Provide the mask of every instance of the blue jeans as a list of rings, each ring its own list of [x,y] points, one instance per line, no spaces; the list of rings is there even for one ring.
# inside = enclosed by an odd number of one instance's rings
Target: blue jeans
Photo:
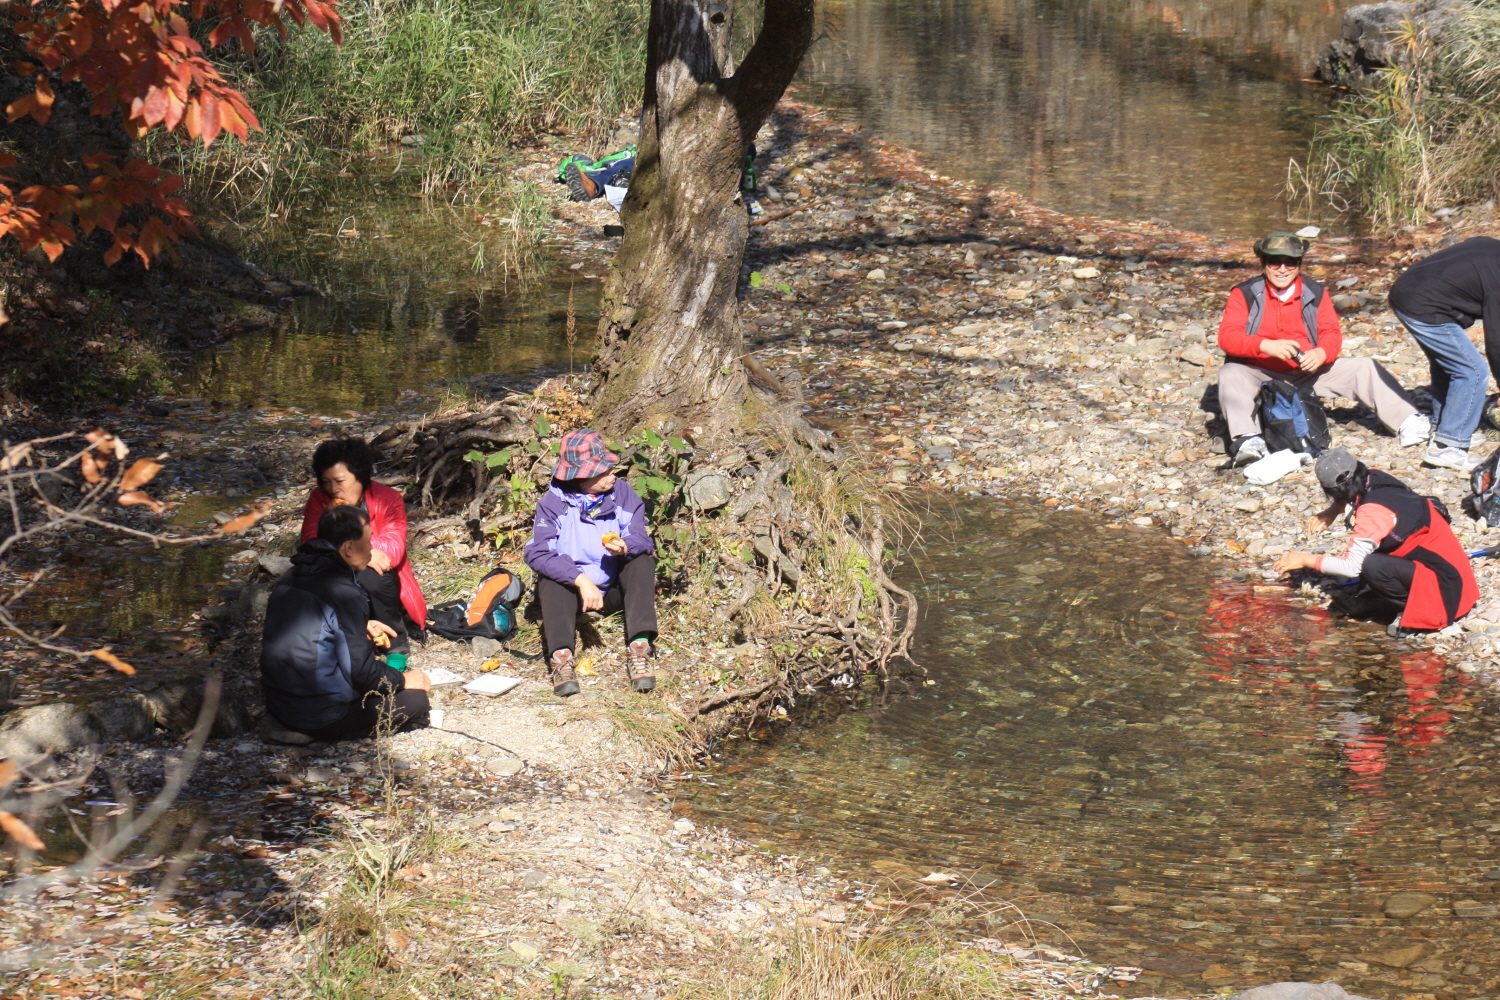
[[[629,156],[613,161],[601,169],[585,171],[592,180],[602,188],[605,185],[620,186],[615,183],[620,175],[633,171],[635,156]]]
[[[1396,316],[1412,335],[1429,359],[1433,406],[1434,439],[1439,444],[1467,450],[1471,436],[1479,425],[1487,392],[1489,371],[1483,357],[1458,324],[1451,322],[1437,324],[1421,322],[1397,312]]]

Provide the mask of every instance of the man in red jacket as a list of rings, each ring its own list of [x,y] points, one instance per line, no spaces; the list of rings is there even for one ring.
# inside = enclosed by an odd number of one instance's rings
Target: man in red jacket
[[[1219,399],[1230,437],[1230,453],[1236,464],[1245,464],[1268,454],[1256,413],[1256,400],[1262,384],[1274,377],[1318,396],[1349,398],[1370,408],[1388,429],[1397,434],[1403,447],[1427,442],[1430,430],[1428,418],[1418,413],[1406,391],[1372,358],[1340,358],[1342,339],[1338,316],[1324,288],[1299,270],[1310,243],[1292,233],[1270,233],[1254,245],[1264,273],[1231,290],[1218,331],[1218,343],[1228,357],[1218,375]]]

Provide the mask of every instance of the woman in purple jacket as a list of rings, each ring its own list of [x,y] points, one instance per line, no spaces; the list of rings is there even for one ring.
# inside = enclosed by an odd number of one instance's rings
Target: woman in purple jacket
[[[634,691],[649,692],[656,686],[650,658],[656,635],[654,545],[647,532],[643,501],[629,485],[612,472],[620,461],[593,430],[575,430],[564,436],[550,487],[536,509],[533,538],[524,551],[526,562],[537,574],[537,591],[542,611],[544,644],[556,695],[566,697],[580,692],[575,669],[576,620],[580,611],[596,611],[605,616],[623,610],[627,643],[625,666]]]

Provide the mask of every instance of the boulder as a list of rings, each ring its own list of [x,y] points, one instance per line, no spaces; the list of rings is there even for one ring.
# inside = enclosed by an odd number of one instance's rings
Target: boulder
[[[1400,919],[1413,916],[1439,902],[1438,897],[1428,892],[1412,891],[1392,893],[1384,902],[1383,911],[1387,917]]]
[[[1397,36],[1409,20],[1427,31],[1429,37],[1436,35],[1455,14],[1459,4],[1456,0],[1432,0],[1416,3],[1388,0],[1381,3],[1354,6],[1344,12],[1341,37],[1324,47],[1317,57],[1315,73],[1324,83],[1356,90],[1368,88],[1375,84],[1381,71],[1400,64],[1402,52]]]
[[[150,705],[142,694],[129,693],[90,701],[58,701],[16,710],[0,718],[0,757],[28,759],[51,753],[73,750],[109,740],[140,740],[152,734],[155,725]]]

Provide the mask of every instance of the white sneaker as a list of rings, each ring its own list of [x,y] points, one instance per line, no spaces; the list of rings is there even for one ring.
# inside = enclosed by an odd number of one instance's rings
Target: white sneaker
[[[1254,435],[1242,441],[1235,453],[1233,459],[1235,465],[1244,465],[1262,458],[1266,457],[1268,453],[1266,444],[1262,436]]]
[[[1398,442],[1400,447],[1410,447],[1428,441],[1432,433],[1431,419],[1422,413],[1414,413],[1405,420],[1398,430]]]
[[[1462,472],[1469,472],[1479,465],[1479,460],[1470,456],[1467,450],[1454,447],[1446,447],[1433,443],[1427,450],[1423,458],[1423,463],[1434,467],[1451,469]]]

